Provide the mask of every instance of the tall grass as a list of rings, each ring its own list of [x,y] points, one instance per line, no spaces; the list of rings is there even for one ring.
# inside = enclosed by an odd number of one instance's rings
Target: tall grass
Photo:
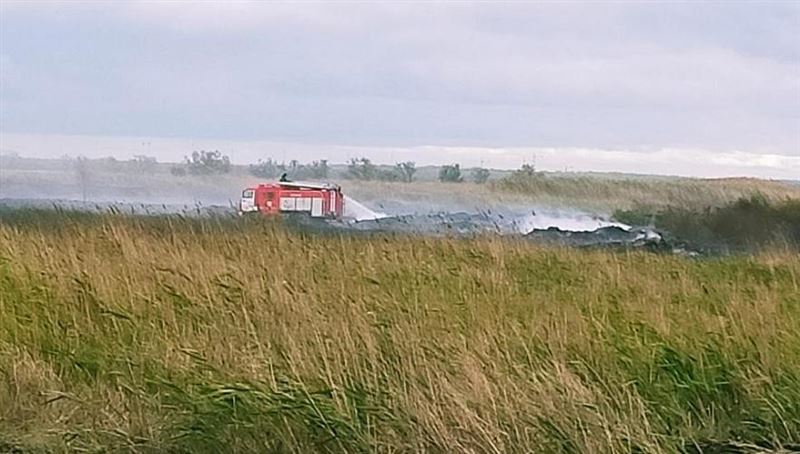
[[[151,452],[678,452],[722,442],[778,447],[800,442],[800,257],[786,253],[697,261],[660,255],[540,248],[518,240],[314,236],[291,232],[269,222],[222,219],[139,218],[30,212],[0,219],[0,448],[49,451],[92,450]]]
[[[800,198],[771,202],[762,195],[756,195],[749,198],[744,198],[720,207],[706,207],[702,210],[683,207],[671,207],[656,209],[649,207],[640,207],[630,210],[618,210],[613,214],[616,220],[634,225],[645,225],[652,224],[696,245],[719,249],[744,251],[773,246],[777,243],[797,251],[800,246]]]
[[[746,178],[712,179],[677,178],[600,178],[588,176],[552,176],[545,174],[528,175],[520,173],[516,173],[494,183],[490,187],[501,193],[522,194],[544,201],[565,203],[570,206],[594,207],[616,209],[630,209],[643,206],[656,208],[677,207],[692,209],[700,209],[711,206],[719,206],[734,202],[739,199],[759,195],[771,201],[790,199],[800,199],[800,187],[780,182]]]

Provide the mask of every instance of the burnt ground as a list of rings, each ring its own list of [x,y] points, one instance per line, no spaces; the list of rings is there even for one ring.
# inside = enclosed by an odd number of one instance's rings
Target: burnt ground
[[[557,246],[588,248],[639,249],[657,252],[697,255],[690,246],[671,237],[668,233],[646,228],[626,228],[614,225],[604,226],[590,230],[568,230],[553,226],[546,228],[530,228],[529,219],[502,213],[488,211],[477,213],[455,212],[398,215],[372,219],[319,220],[302,215],[285,216],[287,224],[296,229],[320,233],[372,234],[392,234],[463,237],[491,234],[519,237],[536,243]],[[214,205],[206,206],[202,205],[107,203],[99,203],[64,200],[0,199],[0,207],[8,209],[27,208],[72,210],[99,213],[113,212],[128,215],[177,215],[191,217],[221,216],[228,217],[239,217],[235,207]]]

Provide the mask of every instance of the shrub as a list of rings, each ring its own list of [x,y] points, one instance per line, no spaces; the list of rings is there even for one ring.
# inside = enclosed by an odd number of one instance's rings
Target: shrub
[[[475,183],[479,184],[483,184],[487,182],[490,176],[490,171],[485,168],[479,167],[477,168],[473,168],[471,172],[472,179]]]
[[[463,181],[463,178],[461,174],[460,165],[456,163],[451,165],[446,165],[441,168],[439,172],[439,180],[442,182],[452,182],[459,183]]]
[[[518,176],[528,177],[532,177],[538,175],[536,170],[535,165],[526,163],[521,166],[522,167],[513,173]]]
[[[281,163],[280,164],[270,158],[265,161],[259,160],[257,164],[252,164],[248,166],[249,173],[256,177],[265,178],[275,178],[287,171],[285,164]]]
[[[309,178],[318,179],[323,179],[328,178],[329,172],[328,160],[320,160],[318,161],[314,161],[309,165],[303,166],[304,174],[307,174]]]
[[[187,172],[185,167],[177,165],[173,165],[170,169],[170,171],[171,175],[175,176],[180,177],[186,176]]]
[[[362,157],[363,158],[353,158],[349,161],[345,177],[349,179],[360,180],[372,180],[376,179],[378,173],[377,168],[371,161],[370,159]]]
[[[749,249],[761,247],[777,241],[787,243],[796,247],[800,245],[800,199],[787,199],[781,202],[769,202],[763,195],[757,194],[749,197],[743,197],[722,207],[698,209],[675,207],[669,207],[658,210],[639,207],[629,210],[617,210],[613,217],[619,221],[634,225],[645,225],[652,224],[657,228],[663,229],[682,239],[711,247],[716,246],[731,247],[735,249]]]
[[[407,182],[412,182],[417,169],[414,162],[408,161],[406,162],[401,162],[396,164],[395,168],[396,172],[399,176],[400,181]]]
[[[230,160],[228,156],[222,154],[217,150],[213,151],[194,151],[190,158],[186,156],[184,164],[189,174],[194,175],[207,175],[228,173],[231,168]]]

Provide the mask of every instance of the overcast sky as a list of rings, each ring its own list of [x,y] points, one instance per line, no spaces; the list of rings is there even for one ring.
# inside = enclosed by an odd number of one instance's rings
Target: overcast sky
[[[550,152],[553,167],[619,166],[628,169],[631,160],[642,163],[637,169],[652,173],[687,173],[670,163],[669,153],[684,155],[687,169],[718,165],[716,173],[783,177],[800,176],[800,2],[553,2],[547,3],[455,2],[439,3],[95,2],[3,2],[0,8],[0,148],[30,155],[62,155],[43,139],[72,135],[88,140],[82,154],[129,154],[128,147],[115,148],[110,137],[132,145],[144,136],[157,143],[148,153],[173,160],[206,143],[222,146],[237,161],[248,161],[266,153],[308,153],[335,146],[350,150],[375,150],[377,161],[402,160],[404,151],[431,162],[460,159],[514,166],[527,154]],[[91,148],[97,137],[105,137],[106,149]]]

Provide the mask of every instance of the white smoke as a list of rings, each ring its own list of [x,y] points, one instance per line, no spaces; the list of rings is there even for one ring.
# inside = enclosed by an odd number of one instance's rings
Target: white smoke
[[[610,221],[606,218],[593,214],[572,210],[544,209],[534,209],[523,215],[517,210],[510,210],[506,207],[499,212],[491,210],[484,211],[478,210],[483,214],[495,220],[496,224],[503,233],[517,233],[526,234],[536,230],[545,230],[553,227],[563,231],[580,232],[590,232],[601,228],[614,226],[629,231],[632,227],[622,223]],[[425,216],[417,213],[403,213],[402,209],[390,214],[373,210],[349,196],[345,196],[344,218],[357,221],[365,221],[381,219],[394,216],[410,216],[425,219]],[[469,210],[460,211],[457,206],[444,209],[440,206],[435,206],[439,211],[431,210],[431,213],[447,214],[456,211],[464,213]],[[418,202],[415,207],[419,208]]]
[[[384,213],[373,211],[358,201],[348,196],[345,196],[344,215],[345,218],[353,219],[358,221],[379,219],[388,217],[388,215]]]
[[[605,227],[615,226],[629,231],[631,227],[625,224],[611,221],[595,216],[583,213],[575,212],[565,213],[556,211],[552,212],[533,211],[532,213],[515,219],[513,223],[519,233],[527,234],[535,229],[544,230],[553,227],[557,228],[563,231],[584,232],[593,231]]]

